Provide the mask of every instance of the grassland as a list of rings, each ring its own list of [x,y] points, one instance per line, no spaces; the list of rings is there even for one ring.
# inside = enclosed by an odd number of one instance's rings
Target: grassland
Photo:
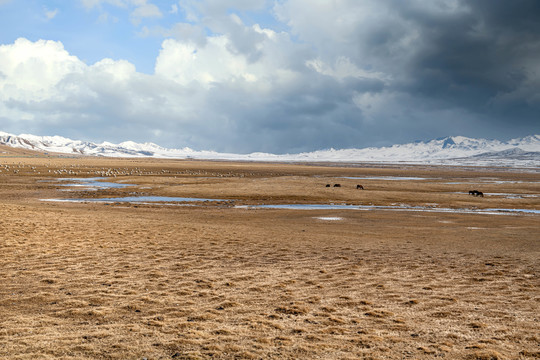
[[[503,215],[367,210],[287,210],[253,209],[238,206],[254,204],[340,204],[439,207],[456,209],[493,208],[540,209],[540,173],[495,169],[412,166],[353,166],[244,163],[139,159],[71,158],[0,148],[0,359],[433,359],[532,359],[540,357],[540,287],[540,215]],[[95,198],[127,195],[177,196],[228,199],[195,206],[85,202],[73,203],[41,201],[54,198]],[[58,178],[108,176],[110,181],[135,185],[120,189],[86,191],[59,187]],[[466,194],[472,188],[485,192],[484,199]],[[414,180],[384,179],[380,176],[423,178]],[[362,184],[366,190],[356,190],[356,184]],[[340,189],[325,185],[341,183]]]

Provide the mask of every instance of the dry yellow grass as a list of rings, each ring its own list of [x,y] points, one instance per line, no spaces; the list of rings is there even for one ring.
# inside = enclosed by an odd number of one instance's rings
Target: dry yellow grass
[[[291,203],[409,204],[458,208],[539,208],[540,197],[508,198],[500,194],[476,198],[463,193],[475,187],[486,193],[539,195],[540,174],[436,167],[347,167],[215,162],[47,157],[28,152],[14,154],[8,149],[0,153],[0,359],[269,359],[429,359],[441,357],[456,359],[531,359],[540,357],[539,292],[540,215],[494,215],[385,211],[321,210],[281,210],[233,208],[227,203],[212,203],[197,207],[88,203],[42,203],[41,198],[98,197],[132,193],[155,195],[234,199],[236,204]],[[60,177],[108,175],[118,182],[138,184],[129,188],[88,192],[63,192],[52,179]],[[416,176],[431,180],[401,181],[344,179],[348,176]],[[342,183],[342,188],[325,188],[326,183]],[[339,221],[320,220],[321,217],[341,217]],[[354,188],[357,182],[367,187],[363,192]]]

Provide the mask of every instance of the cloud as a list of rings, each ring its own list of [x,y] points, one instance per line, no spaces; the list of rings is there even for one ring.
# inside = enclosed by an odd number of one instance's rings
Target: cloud
[[[85,66],[81,61],[68,53],[59,42],[41,40],[34,42],[19,37],[12,45],[0,45],[0,70],[4,76],[2,80],[4,98],[16,98],[32,100],[46,98],[49,91],[68,74],[80,73]]]
[[[184,9],[190,9],[190,11],[198,13],[198,17],[213,17],[226,15],[229,10],[240,11],[260,10],[264,8],[267,2],[266,0],[230,0],[226,1],[218,0],[183,0],[179,1],[180,7]]]
[[[108,5],[126,9],[129,9],[131,22],[136,26],[140,25],[143,19],[148,18],[161,18],[163,15],[158,6],[146,0],[80,0],[85,8],[89,10],[94,8],[98,8],[103,11],[103,5]],[[107,14],[102,11],[99,22],[103,22],[103,14]],[[171,8],[174,10],[175,5]]]
[[[358,70],[381,74],[388,79],[384,97],[361,96],[363,106],[368,106],[370,97],[386,104],[383,108],[408,109],[408,105],[397,101],[407,96],[425,104],[412,115],[405,113],[401,116],[409,126],[430,112],[426,108],[456,109],[456,115],[469,114],[468,118],[478,118],[471,126],[481,128],[486,117],[492,117],[491,123],[512,121],[530,125],[534,117],[534,108],[538,109],[537,93],[531,86],[537,83],[540,75],[534,63],[540,52],[540,41],[537,36],[540,5],[534,1],[523,1],[518,4],[501,1],[485,1],[471,2],[443,0],[427,3],[420,1],[400,2],[353,1],[315,2],[303,0],[292,0],[278,3],[274,8],[278,18],[289,25],[292,34],[315,48],[318,55],[316,62],[309,63],[317,70],[329,73],[328,66],[338,61],[337,57],[346,57]],[[452,131],[445,117],[434,117],[430,126],[445,131]],[[519,116],[511,120],[500,111],[504,108],[510,112],[510,103],[516,104],[513,110],[521,109]],[[333,18],[332,22],[316,21],[325,18]]]
[[[294,53],[289,55],[284,53],[279,56],[275,56],[278,52],[291,47],[292,43],[287,34],[279,34],[267,29],[263,31],[259,26],[244,30],[257,33],[260,37],[257,41],[257,50],[261,52],[256,62],[251,61],[249,53],[236,52],[233,34],[208,36],[203,44],[193,42],[188,39],[180,40],[167,39],[163,42],[161,51],[156,61],[155,73],[159,76],[166,77],[184,85],[194,82],[207,88],[218,85],[235,87],[241,84],[245,85],[249,83],[252,88],[267,89],[274,84],[293,81],[300,74],[290,68],[297,60]]]
[[[44,13],[47,20],[52,20],[57,15],[59,11],[58,9],[50,10],[48,10],[45,6],[44,11]]]
[[[107,12],[102,12],[99,16],[97,20],[97,23],[103,24],[111,22],[112,23],[116,23],[120,20],[117,17],[113,16]]]
[[[141,1],[139,5],[131,12],[130,17],[133,23],[136,25],[140,24],[141,20],[144,18],[161,18],[163,15],[159,9],[156,5],[150,3],[146,3],[146,1]]]
[[[540,5],[535,1],[506,2],[497,0],[468,2],[459,0],[408,1],[342,0],[331,1],[285,0],[272,4],[272,12],[281,23],[265,27],[248,20],[245,12],[259,12],[271,3],[264,1],[190,1],[176,2],[186,21],[167,26],[142,27],[141,34],[164,37],[151,75],[142,74],[127,60],[104,59],[94,64],[86,64],[66,50],[60,42],[19,39],[12,44],[0,46],[0,111],[12,130],[17,127],[40,134],[56,133],[84,139],[118,141],[126,140],[152,141],[165,146],[240,152],[267,151],[278,153],[332,148],[375,146],[447,135],[478,135],[484,137],[516,137],[540,131],[540,73],[538,63],[540,52]],[[125,7],[127,14],[151,3],[143,0],[115,1],[83,0],[88,8],[108,5]],[[148,8],[139,15],[140,20],[159,15]]]
[[[99,7],[103,4],[108,4],[119,7],[126,7],[127,5],[127,1],[125,0],[80,0],[83,5],[86,9],[91,9],[95,7]]]
[[[156,75],[144,75],[136,72],[135,67],[127,61],[106,59],[90,66],[68,54],[60,42],[17,40],[14,44],[0,47],[0,68],[6,77],[0,81],[0,98],[6,114],[26,122],[27,129],[61,129],[65,135],[67,129],[76,132],[86,128],[84,137],[106,133],[120,134],[126,139],[145,140],[144,135],[161,133],[159,143],[200,148],[211,148],[227,151],[248,151],[253,148],[253,141],[258,141],[258,150],[277,151],[298,137],[294,133],[305,133],[304,137],[313,144],[322,146],[326,143],[317,138],[318,131],[326,131],[328,140],[337,138],[339,132],[351,125],[344,115],[353,107],[352,94],[356,91],[375,90],[381,85],[370,80],[346,81],[319,74],[315,80],[308,67],[305,74],[289,69],[290,62],[275,58],[273,53],[263,53],[259,62],[251,64],[245,56],[229,51],[229,37],[222,35],[210,37],[204,46],[198,47],[192,43],[184,43],[171,39],[164,41],[162,50],[156,62]],[[267,31],[264,36],[270,50],[287,47],[291,40],[286,36]],[[344,102],[343,96],[351,98]]]

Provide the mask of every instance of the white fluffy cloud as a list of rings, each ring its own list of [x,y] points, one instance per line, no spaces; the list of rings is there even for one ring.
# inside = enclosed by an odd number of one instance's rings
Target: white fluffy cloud
[[[28,126],[38,126],[44,128],[54,125],[75,126],[82,119],[89,117],[100,117],[99,112],[106,112],[111,109],[92,108],[100,105],[98,100],[110,97],[123,98],[123,93],[138,76],[133,65],[126,61],[114,61],[110,59],[104,59],[90,66],[68,53],[60,42],[39,40],[34,43],[21,37],[13,45],[0,45],[0,106],[2,113],[10,115],[8,121],[24,120]],[[102,117],[106,118],[111,114],[101,113]]]
[[[68,53],[60,42],[40,40],[35,43],[23,38],[18,38],[13,45],[0,45],[0,79],[2,100],[10,99],[25,100],[39,100],[51,96],[51,90],[61,81],[70,74],[83,72],[85,65],[77,58]]]
[[[228,81],[235,78],[250,75],[246,73],[246,65],[243,59],[235,57],[226,50],[227,40],[225,36],[211,37],[204,47],[198,47],[191,43],[183,43],[170,39],[163,42],[162,49],[156,63],[155,73],[160,76],[169,77],[173,79],[180,84],[187,85],[194,81],[207,85],[217,82]]]
[[[94,64],[86,64],[66,51],[60,42],[38,40],[34,42],[21,38],[13,44],[0,46],[0,107],[10,123],[23,121],[38,134],[54,128],[73,129],[86,129],[85,135],[112,133],[120,139],[151,140],[171,146],[185,146],[246,151],[253,145],[246,141],[243,145],[240,139],[252,137],[259,121],[264,126],[271,126],[272,114],[257,114],[259,106],[277,106],[281,102],[287,103],[288,94],[307,80],[299,69],[292,69],[286,55],[279,53],[279,49],[293,46],[286,35],[256,27],[249,30],[260,33],[264,38],[260,45],[262,53],[258,62],[250,62],[245,55],[231,50],[231,39],[226,35],[209,36],[204,45],[170,39],[164,41],[156,63],[155,75],[138,74],[134,65],[124,60],[104,59]],[[268,143],[260,146],[268,151],[272,149],[271,139],[265,139]],[[309,97],[307,107],[317,102],[314,97]],[[160,135],[159,138],[145,139],[149,134]],[[311,71],[305,64],[300,70]]]
[[[182,42],[178,40],[168,39],[163,42],[161,51],[156,61],[155,71],[156,75],[170,78],[183,85],[195,82],[208,87],[218,83],[222,84],[239,82],[258,83],[271,81],[276,81],[287,72],[287,68],[280,68],[279,61],[275,61],[272,56],[279,54],[266,54],[265,51],[269,48],[275,48],[279,47],[278,41],[282,40],[272,31],[264,33],[260,28],[253,29],[265,38],[258,46],[262,53],[257,62],[250,62],[247,56],[233,50],[233,42],[228,35],[219,35],[208,37],[205,43],[200,45],[190,41]]]

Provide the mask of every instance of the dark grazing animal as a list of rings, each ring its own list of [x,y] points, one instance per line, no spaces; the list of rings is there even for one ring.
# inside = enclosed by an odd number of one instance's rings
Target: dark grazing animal
[[[334,184],[334,187],[341,187],[341,184]]]
[[[469,195],[478,196],[484,197],[484,194],[481,192],[477,190],[471,190],[470,192],[469,190]]]
[[[356,188],[357,189],[361,189],[362,190],[365,188],[361,185],[357,185]]]
[[[332,187],[331,186],[330,184],[326,184],[327,189],[328,187]]]

